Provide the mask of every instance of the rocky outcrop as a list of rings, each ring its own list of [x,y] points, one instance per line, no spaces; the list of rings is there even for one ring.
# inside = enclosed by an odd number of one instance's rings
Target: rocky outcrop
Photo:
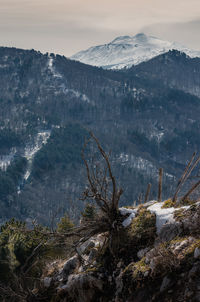
[[[126,302],[175,301],[200,301],[200,239],[199,232],[200,210],[200,203],[171,209],[167,212],[170,213],[169,220],[165,221],[158,216],[164,213],[160,204],[154,201],[153,203],[142,205],[134,209],[121,210],[124,221],[132,215],[132,222],[127,226],[122,228],[118,235],[118,252],[116,256],[110,253],[106,242],[107,234],[102,234],[92,238],[83,243],[78,249],[78,253],[64,263],[60,271],[51,276],[50,280],[48,275],[44,280],[45,287],[54,288],[56,295],[56,301],[91,302]],[[163,221],[163,225],[159,224],[159,231],[157,221]],[[154,206],[154,212],[150,211],[153,204]],[[155,212],[156,205],[159,210]]]

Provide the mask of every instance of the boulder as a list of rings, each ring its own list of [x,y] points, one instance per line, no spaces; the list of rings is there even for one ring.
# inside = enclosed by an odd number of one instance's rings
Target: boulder
[[[159,238],[161,242],[170,241],[181,234],[183,230],[182,225],[180,222],[175,222],[173,223],[165,224],[163,225],[159,234]]]
[[[100,291],[101,293],[103,289],[103,282],[100,278],[96,277],[93,276],[92,273],[83,273],[81,274],[74,274],[69,276],[68,281],[65,287],[65,290],[71,299],[75,302],[81,302],[96,301],[96,300]]]
[[[148,246],[147,248],[142,249],[137,252],[137,257],[140,259],[142,259],[146,254],[149,250]]]
[[[78,255],[75,255],[66,262],[65,263],[63,267],[62,272],[63,280],[66,281],[68,277],[75,269],[79,264],[79,260]]]
[[[44,285],[44,287],[49,288],[51,284],[52,280],[52,278],[50,277],[45,277],[43,281]]]

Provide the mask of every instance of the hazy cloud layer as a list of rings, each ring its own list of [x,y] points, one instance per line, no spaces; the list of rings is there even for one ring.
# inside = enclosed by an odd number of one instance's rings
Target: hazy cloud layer
[[[34,48],[43,51],[50,51],[67,55],[67,56],[90,46],[108,42],[119,35],[133,35],[142,31],[152,34],[161,38],[179,42],[193,48],[200,49],[200,40],[198,36],[200,28],[200,4],[199,0],[167,0],[100,0],[39,0],[0,0],[0,44],[3,46],[13,46],[25,48]]]
[[[154,34],[155,36],[162,37],[163,39],[175,41],[194,49],[200,49],[200,41],[199,37],[200,31],[200,18],[199,20],[195,20],[188,22],[172,23],[166,24],[168,23],[160,23],[149,25],[141,29],[146,33],[149,34]]]

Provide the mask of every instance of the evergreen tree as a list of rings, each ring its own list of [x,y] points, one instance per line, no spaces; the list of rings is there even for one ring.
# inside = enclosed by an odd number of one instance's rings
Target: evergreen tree
[[[59,223],[57,225],[57,231],[61,233],[67,232],[68,231],[72,228],[74,227],[74,223],[72,222],[67,214],[65,214],[64,217],[61,218]]]
[[[89,203],[87,203],[83,212],[82,213],[83,220],[94,220],[96,213],[96,209],[94,205]]]

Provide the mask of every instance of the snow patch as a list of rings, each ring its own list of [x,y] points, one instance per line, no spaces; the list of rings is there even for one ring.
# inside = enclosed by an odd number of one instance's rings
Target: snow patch
[[[79,92],[73,89],[67,88],[65,84],[63,82],[59,87],[63,93],[67,95],[67,94],[71,94],[76,97],[79,98],[84,102],[92,104],[92,103],[88,97],[84,94],[82,94]],[[62,75],[58,72],[56,70],[54,64],[54,60],[52,56],[50,54],[48,57],[48,70],[50,71],[54,78],[61,79],[62,77]],[[56,93],[59,94],[59,92]]]
[[[157,172],[158,170],[156,166],[154,165],[149,161],[141,157],[138,157],[132,154],[121,153],[117,159],[121,164],[122,165],[124,166],[128,164],[129,166],[130,167],[141,171],[145,171],[146,173],[147,174],[151,176],[157,176]]]
[[[25,149],[25,153],[24,155],[28,161],[32,159],[33,159],[34,155],[40,150],[43,144],[46,144],[49,137],[51,133],[51,131],[49,130],[44,130],[46,131],[39,132],[36,137],[35,140],[34,144],[32,144],[26,147]]]
[[[163,225],[169,223],[174,223],[175,221],[174,217],[174,213],[177,209],[173,207],[169,208],[162,208],[163,204],[163,202],[157,202],[147,208],[150,212],[155,214],[156,216],[156,221],[157,233],[159,234]]]
[[[0,68],[3,68],[1,69],[6,68],[9,66],[6,64],[0,64]]]
[[[14,147],[13,150],[9,153],[11,154],[5,155],[0,155],[0,168],[2,171],[6,171],[9,165],[10,165],[13,160],[16,153],[16,149]]]
[[[84,102],[88,103],[92,103],[90,99],[84,94],[82,94],[79,92],[73,89],[66,88],[64,84],[61,85],[62,91],[63,93],[67,95],[67,94],[71,93],[74,96],[81,99]]]
[[[53,58],[49,55],[48,60],[48,68],[52,74],[54,76],[52,77],[58,78],[62,78],[62,75],[56,71],[54,66],[54,62]]]
[[[124,227],[128,227],[130,225],[132,221],[135,217],[137,213],[137,209],[130,209],[124,208],[120,208],[119,210],[121,214],[122,215],[124,216],[128,214],[130,215],[124,220],[122,224]]]
[[[20,188],[25,184],[29,177],[31,173],[33,159],[35,155],[42,147],[42,146],[46,144],[49,137],[50,137],[51,131],[49,130],[44,130],[46,131],[42,131],[37,134],[35,140],[33,144],[28,144],[30,145],[26,146],[24,153],[24,156],[27,160],[27,168],[23,178],[18,188],[18,194],[22,193]]]
[[[116,159],[122,166],[127,166],[128,164],[128,167],[136,169],[140,171],[145,171],[145,174],[155,178],[158,174],[158,169],[152,162],[141,157],[138,157],[132,154],[120,153]],[[164,176],[170,179],[175,179],[175,176],[172,175],[168,173],[164,173]]]

